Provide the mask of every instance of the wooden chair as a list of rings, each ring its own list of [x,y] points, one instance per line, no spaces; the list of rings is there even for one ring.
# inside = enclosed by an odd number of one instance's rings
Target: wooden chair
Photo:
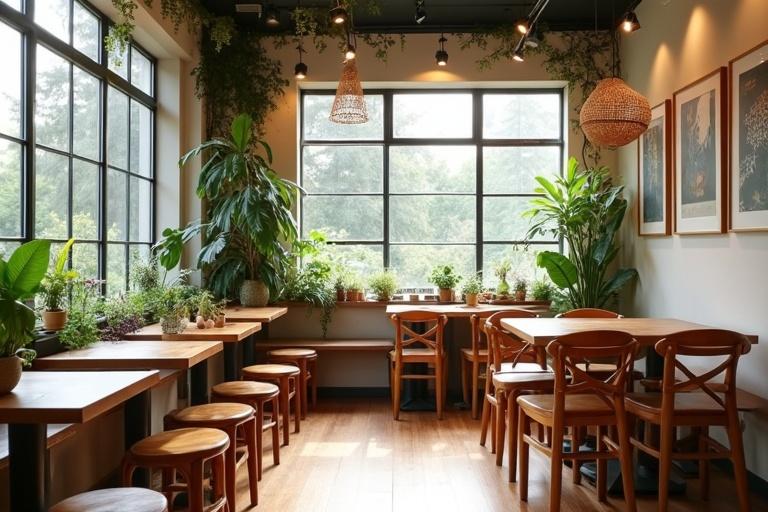
[[[259,455],[256,445],[256,424],[254,408],[247,404],[222,402],[197,405],[174,411],[166,415],[164,421],[166,430],[193,427],[201,427],[214,428],[224,431],[229,437],[229,447],[225,455],[226,466],[225,471],[227,500],[231,509],[236,509],[236,497],[237,469],[247,462],[249,480],[250,502],[251,506],[256,506],[258,502],[258,475],[257,462]],[[242,450],[238,450],[238,432],[242,433]],[[176,481],[171,469],[165,477],[170,481]]]
[[[103,489],[82,493],[63,500],[50,508],[48,512],[112,512],[116,510],[123,512],[168,512],[168,505],[166,497],[162,494],[149,489],[125,487],[126,488]]]
[[[174,494],[181,491],[187,491],[190,512],[225,512],[229,510],[225,489],[225,454],[230,444],[228,435],[221,430],[209,428],[185,428],[158,433],[137,442],[131,447],[124,458],[122,474],[123,486],[130,486],[134,470],[139,467],[176,471],[181,474],[186,483],[183,487],[170,485],[162,490],[171,504]],[[204,503],[204,465],[210,460],[212,488],[211,502],[207,507]]]
[[[263,467],[262,455],[263,451],[263,443],[262,436],[264,431],[271,430],[272,436],[272,444],[273,462],[275,466],[280,464],[280,444],[279,433],[280,399],[278,386],[272,383],[251,381],[232,381],[218,384],[212,387],[211,402],[235,402],[242,403],[252,406],[256,411],[256,426],[261,425],[261,431],[257,432],[256,443],[258,480],[262,479]],[[269,417],[266,413],[266,404],[271,404],[271,409]]]
[[[300,433],[301,405],[301,387],[298,381],[300,374],[299,368],[293,365],[277,364],[258,364],[242,368],[242,378],[246,380],[271,382],[278,386],[280,399],[280,410],[282,418],[283,434],[283,445],[289,445],[290,431],[290,402],[293,398],[294,408],[294,433]]]
[[[749,341],[741,334],[725,330],[709,329],[680,332],[661,340],[655,346],[655,351],[665,359],[660,393],[633,393],[626,396],[626,408],[631,417],[660,427],[660,448],[655,448],[633,436],[632,444],[644,452],[659,459],[658,511],[667,511],[669,477],[672,459],[698,460],[703,499],[707,499],[709,488],[709,460],[727,458],[732,460],[740,511],[750,510],[747,478],[736,392],[736,371],[739,357],[750,350]],[[691,453],[682,453],[673,451],[676,428],[683,426],[698,430],[699,450]],[[716,359],[707,371],[696,373],[681,362],[678,356],[695,356],[700,364],[707,358]],[[708,431],[711,426],[725,426],[730,444],[730,450],[711,438]],[[722,376],[722,382],[710,382]]]
[[[484,328],[485,320],[495,312],[488,311],[477,314],[473,314],[470,318],[471,334],[471,348],[461,348],[461,370],[463,399],[465,403],[471,403],[472,418],[477,419],[479,415],[478,393],[481,376],[480,371],[481,365],[487,365],[488,359],[488,349],[487,336]]]
[[[312,401],[312,408],[316,407],[317,397],[317,382],[315,378],[318,355],[314,349],[296,348],[273,349],[266,354],[270,363],[287,364],[293,364],[300,369],[299,382],[301,389],[301,419],[305,419],[308,412],[309,390],[308,383],[311,383]]]
[[[496,464],[501,467],[503,458],[506,434],[505,421],[511,433],[509,439],[508,460],[509,464],[508,477],[510,482],[516,481],[516,461],[517,453],[514,434],[517,430],[517,410],[516,397],[525,392],[551,392],[554,384],[554,375],[551,369],[547,367],[543,351],[526,343],[502,329],[500,321],[505,318],[528,318],[538,316],[531,312],[511,310],[497,313],[488,318],[485,324],[485,328],[490,344],[489,358],[481,426],[481,445],[485,446],[488,430],[491,430],[492,453],[496,454]]]
[[[632,512],[636,511],[631,448],[628,423],[624,403],[626,380],[631,372],[638,344],[629,334],[616,331],[592,331],[566,335],[550,342],[546,351],[552,356],[555,375],[554,394],[523,395],[516,399],[520,408],[519,430],[518,434],[520,474],[519,490],[521,501],[528,501],[528,485],[529,445],[551,458],[549,511],[560,511],[563,460],[574,460],[573,471],[579,471],[576,461],[597,460],[597,489],[599,502],[606,500],[606,458],[618,458],[621,466],[623,488],[627,509]],[[594,452],[580,452],[577,445],[572,444],[571,452],[563,453],[564,430],[569,426],[575,431],[586,426],[597,426],[597,446]],[[579,367],[579,363],[592,357],[615,358],[617,370],[607,380],[596,379]],[[533,421],[550,432],[549,442],[545,443],[531,435]],[[606,428],[617,431],[618,441],[606,432]]]
[[[395,344],[395,349],[389,352],[390,362],[390,381],[392,393],[393,419],[399,420],[401,388],[401,380],[435,380],[436,406],[438,419],[442,419],[446,389],[445,356],[443,341],[444,328],[447,322],[447,316],[431,312],[415,310],[394,314],[390,317],[396,331]],[[404,374],[404,365],[413,363],[422,363],[434,365],[434,374]],[[417,333],[415,324],[423,324],[426,328],[424,333]],[[414,348],[415,344],[423,345],[423,348]]]

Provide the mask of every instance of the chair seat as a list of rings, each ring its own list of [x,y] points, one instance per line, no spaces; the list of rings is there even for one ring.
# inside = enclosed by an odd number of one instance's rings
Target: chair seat
[[[317,357],[317,353],[314,349],[296,348],[285,348],[283,349],[278,349],[272,350],[268,352],[268,357],[273,358],[312,358]]]
[[[589,394],[573,395],[565,395],[564,414],[565,425],[573,424],[572,420],[601,418],[600,422],[594,424],[607,424],[603,420],[609,418],[615,418],[615,410],[595,395]],[[537,395],[524,395],[517,398],[518,404],[526,413],[537,421],[550,424],[553,416],[554,400],[554,394],[539,394]]]
[[[276,364],[259,364],[246,367],[242,369],[243,375],[252,378],[276,378],[288,376],[294,376],[299,375],[300,371],[298,367],[292,365]]]
[[[402,351],[402,358],[403,362],[429,362],[434,361],[437,356],[436,351],[430,348],[404,348]],[[396,352],[396,350],[389,351],[389,357],[394,360]]]
[[[527,373],[521,373],[515,372],[513,373],[495,373],[493,376],[493,383],[496,388],[503,389],[521,388],[538,389],[538,388],[551,389],[554,383],[554,373],[541,372]]]
[[[264,399],[272,398],[279,393],[279,387],[272,383],[253,381],[231,381],[218,384],[212,387],[213,393],[221,397],[257,398]]]
[[[158,433],[137,442],[130,448],[131,455],[141,458],[172,458],[176,456],[183,456],[195,455],[202,458],[207,458],[222,452],[229,446],[229,437],[224,431],[212,428],[184,428]]]
[[[147,489],[126,487],[127,488],[102,489],[76,495],[62,501],[50,508],[48,512],[112,512],[116,510],[123,512],[167,512],[167,501],[165,496],[158,492]]]
[[[577,364],[576,366],[580,369],[590,374],[605,374],[606,378],[616,371],[616,365],[611,363],[591,363],[587,366],[586,364]],[[633,370],[632,374],[632,378],[636,380],[641,380],[644,376],[642,372],[638,370]]]
[[[239,403],[218,402],[188,407],[171,413],[171,420],[189,425],[197,423],[205,424],[205,426],[238,424],[252,417],[255,411],[250,405]]]
[[[707,394],[703,392],[689,392],[687,393],[676,393],[675,397],[674,412],[675,417],[688,415],[692,416],[705,415],[709,416],[721,413],[725,416],[725,409]],[[662,393],[630,393],[625,396],[626,411],[636,414],[646,416],[661,416],[662,397]]]
[[[473,352],[471,348],[462,348],[461,351],[462,357],[470,361],[474,361],[475,357]],[[488,349],[479,349],[477,359],[482,362],[487,361],[488,357]]]
[[[551,367],[542,368],[538,363],[520,363],[514,364],[510,362],[500,364],[501,368],[494,373],[509,373],[513,372],[518,373],[554,373]]]

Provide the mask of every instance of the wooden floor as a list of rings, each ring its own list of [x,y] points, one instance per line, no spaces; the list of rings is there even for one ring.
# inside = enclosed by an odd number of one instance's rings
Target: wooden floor
[[[506,468],[496,467],[488,449],[479,446],[479,422],[471,419],[467,411],[449,410],[442,422],[432,412],[403,412],[399,422],[393,421],[388,399],[322,400],[302,425],[300,434],[291,436],[291,445],[281,450],[281,465],[272,467],[270,455],[265,456],[264,475],[259,487],[260,503],[254,510],[273,512],[305,512],[452,511],[472,512],[491,511],[547,511],[548,479],[547,459],[532,451],[529,503],[520,503],[516,484],[506,483]],[[697,481],[689,481],[688,498],[672,498],[670,511],[721,511],[738,510],[733,482],[724,474],[713,469],[712,494],[709,502],[699,501]],[[586,482],[580,486],[572,485],[570,469],[565,468],[562,511],[625,510],[622,499],[610,498],[608,504],[598,504],[594,487]],[[245,467],[239,473],[237,511],[249,510]],[[640,497],[638,506],[641,511],[656,511],[655,497]],[[753,510],[768,510],[768,503],[753,496]],[[267,445],[269,436],[263,437]]]

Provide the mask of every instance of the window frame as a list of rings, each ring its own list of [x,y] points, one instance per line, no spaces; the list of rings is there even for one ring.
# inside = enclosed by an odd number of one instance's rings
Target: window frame
[[[98,246],[98,279],[107,280],[107,253],[109,245],[119,244],[125,247],[125,282],[122,287],[127,290],[131,262],[129,257],[132,246],[152,246],[156,240],[156,171],[157,101],[155,97],[157,89],[157,59],[133,40],[129,46],[151,62],[151,96],[131,83],[131,50],[127,52],[123,63],[127,68],[126,79],[109,69],[109,56],[103,39],[113,22],[86,0],[68,0],[69,16],[69,39],[72,40],[74,2],[78,3],[96,17],[99,24],[98,46],[99,63],[74,47],[74,43],[60,39],[34,22],[35,0],[23,0],[21,12],[0,1],[0,21],[20,32],[22,37],[21,75],[21,134],[21,140],[2,134],[0,138],[22,144],[22,212],[20,237],[0,237],[0,243],[23,243],[36,239],[35,224],[36,189],[35,184],[36,152],[37,148],[68,158],[68,234],[72,236],[73,176],[74,159],[98,165],[99,182],[98,199],[97,239],[77,240]],[[107,235],[107,187],[108,161],[107,134],[107,95],[110,86],[151,110],[150,136],[151,146],[150,170],[148,178],[126,169],[127,178],[135,176],[150,182],[151,209],[149,222],[151,235],[149,242],[132,241],[128,232],[125,241],[109,241]],[[36,90],[37,48],[39,44],[67,62],[70,67],[68,80],[69,90],[69,144],[66,152],[37,143],[34,109]],[[99,157],[95,160],[73,153],[73,82],[74,66],[99,80]],[[130,217],[130,187],[126,199],[126,216]],[[67,241],[59,239],[50,239],[56,243]],[[127,124],[130,128],[130,105]],[[106,282],[101,291],[106,293]],[[72,265],[71,254],[68,265]]]
[[[475,246],[475,271],[483,271],[484,245],[551,246],[557,243],[559,252],[563,252],[563,240],[530,241],[520,240],[484,240],[483,225],[483,203],[485,198],[502,197],[542,197],[536,193],[485,193],[483,186],[483,150],[487,147],[559,147],[559,172],[562,176],[566,147],[566,96],[564,87],[539,87],[473,88],[386,88],[366,89],[365,95],[383,95],[383,139],[305,139],[305,96],[335,95],[335,89],[301,89],[299,99],[299,142],[298,171],[299,183],[304,184],[304,148],[315,146],[372,146],[383,147],[383,185],[381,193],[311,193],[302,194],[299,210],[300,234],[304,228],[305,200],[310,197],[323,197],[366,196],[383,197],[383,239],[379,241],[361,240],[328,240],[332,245],[381,246],[383,250],[383,268],[390,268],[390,249],[394,246]],[[444,192],[440,193],[390,193],[390,151],[392,147],[441,146],[471,146],[475,148],[475,193]],[[437,196],[441,197],[458,196],[475,196],[475,240],[471,242],[390,242],[390,198],[399,196]],[[394,126],[393,97],[398,94],[435,94],[468,93],[472,95],[472,135],[468,138],[394,138]],[[490,94],[508,95],[513,94],[550,94],[558,96],[560,130],[558,139],[541,139],[483,138],[483,96]]]

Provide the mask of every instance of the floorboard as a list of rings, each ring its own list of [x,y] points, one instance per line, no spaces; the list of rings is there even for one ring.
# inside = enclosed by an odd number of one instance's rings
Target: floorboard
[[[457,512],[546,511],[548,491],[548,460],[532,450],[528,504],[520,503],[516,485],[506,482],[507,469],[496,467],[489,449],[479,446],[479,421],[472,420],[467,411],[448,410],[444,421],[438,421],[434,412],[402,412],[400,422],[393,421],[388,399],[323,399],[302,425],[299,435],[291,435],[291,445],[281,449],[281,466],[271,466],[271,455],[265,456],[264,475],[259,487],[260,505],[252,510],[283,512],[431,512]],[[724,512],[738,509],[733,481],[726,475],[713,468],[711,499],[707,502],[700,501],[697,480],[689,480],[688,497],[676,497],[671,500],[671,512]],[[572,512],[624,510],[622,499],[612,498],[605,505],[597,502],[595,489],[586,482],[579,486],[572,484],[570,469],[565,467],[562,512]],[[241,468],[238,485],[238,511],[249,510],[247,495],[247,473]],[[655,497],[640,497],[638,505],[640,512],[656,511]],[[768,510],[768,503],[753,495],[753,510]],[[270,435],[263,437],[268,450]]]

